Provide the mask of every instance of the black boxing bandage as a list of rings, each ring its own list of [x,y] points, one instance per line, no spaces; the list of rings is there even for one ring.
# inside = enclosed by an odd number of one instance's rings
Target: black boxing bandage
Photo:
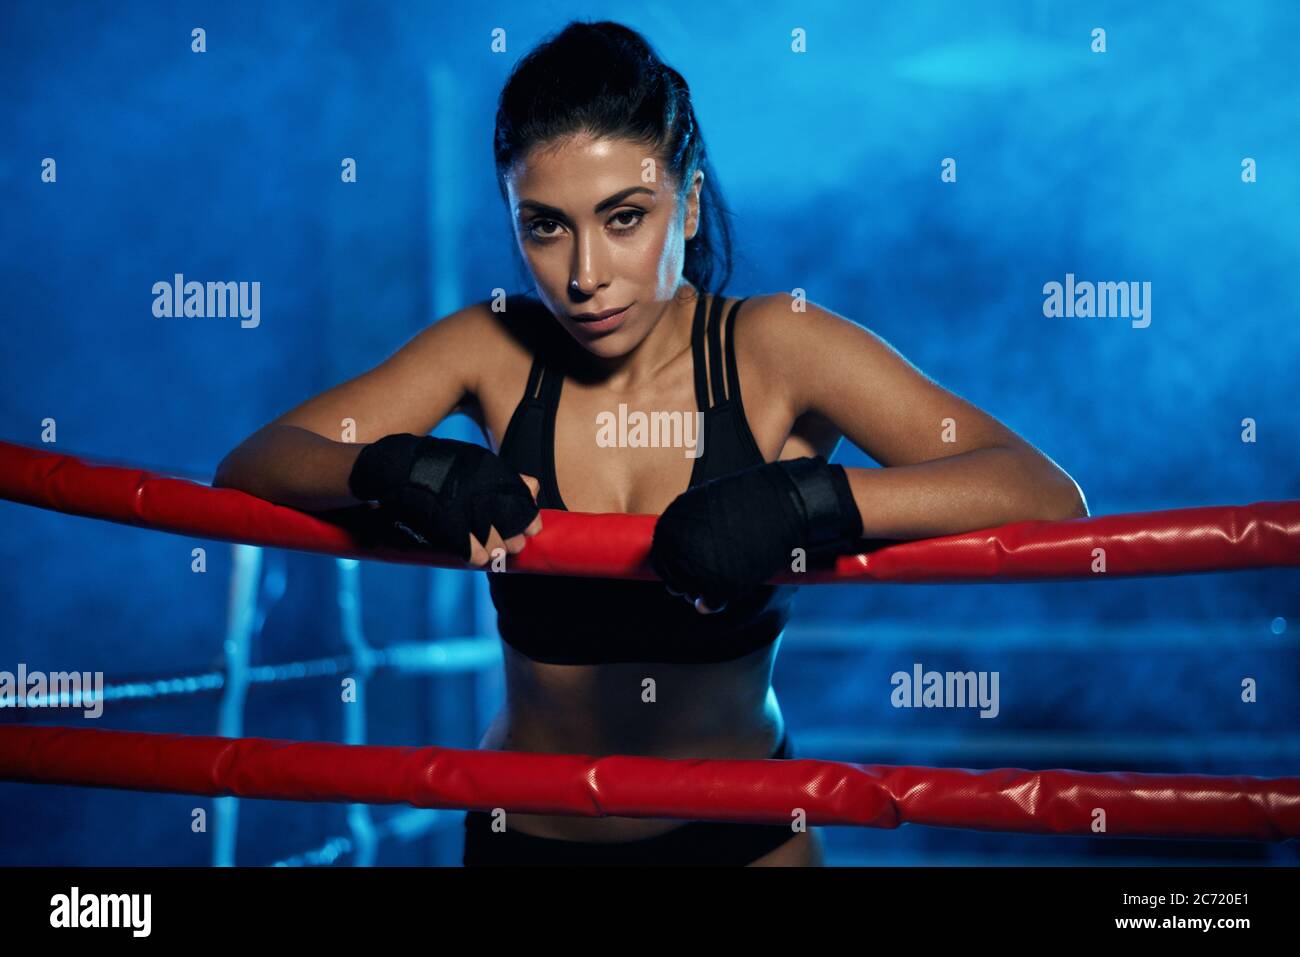
[[[348,479],[349,490],[357,499],[378,501],[400,529],[418,541],[452,551],[467,560],[471,555],[470,534],[485,546],[492,526],[505,539],[522,533],[539,513],[531,493],[519,474],[486,447],[456,440],[394,433],[368,445],[360,452]]]
[[[790,564],[794,550],[801,547],[812,558],[848,552],[862,534],[862,520],[843,468],[819,456],[769,463],[717,478],[688,490],[671,503],[656,523],[651,552],[652,567],[672,590],[701,597],[714,608],[762,584]]]

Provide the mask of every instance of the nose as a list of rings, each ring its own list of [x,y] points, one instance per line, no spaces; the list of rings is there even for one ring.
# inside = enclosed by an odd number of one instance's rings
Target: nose
[[[599,288],[607,284],[605,251],[602,244],[603,238],[600,234],[589,231],[580,231],[574,246],[574,260],[572,265],[569,289],[587,298],[594,296]]]

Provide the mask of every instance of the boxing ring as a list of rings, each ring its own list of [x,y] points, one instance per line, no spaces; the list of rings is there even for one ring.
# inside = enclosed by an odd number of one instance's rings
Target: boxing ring
[[[496,653],[481,640],[466,639],[374,649],[365,644],[348,601],[341,601],[348,654],[258,668],[248,662],[249,635],[255,632],[261,546],[334,555],[346,577],[361,559],[465,569],[457,558],[413,549],[389,534],[362,508],[318,518],[235,491],[0,442],[0,498],[55,511],[178,534],[237,543],[223,669],[147,682],[109,682],[103,701],[220,691],[218,737],[41,726],[0,725],[0,780],[239,798],[350,803],[349,835],[288,863],[324,862],[344,849],[372,861],[376,843],[395,832],[428,827],[426,814],[377,826],[364,809],[371,804],[407,805],[416,809],[503,809],[508,812],[786,823],[799,813],[807,824],[894,828],[906,823],[1002,832],[1099,836],[1098,811],[1104,811],[1104,836],[1282,841],[1300,836],[1300,777],[908,767],[818,760],[718,760],[542,754],[364,744],[364,709],[349,709],[344,744],[242,737],[242,705],[251,685],[329,674],[353,675],[361,684],[383,667],[409,674],[453,672],[490,666]],[[916,542],[873,542],[865,554],[841,557],[830,567],[772,579],[796,584],[1000,582],[1106,578],[1300,566],[1300,501],[1275,501],[1047,522],[1032,521]],[[501,572],[654,579],[646,564],[654,516],[592,515],[544,510],[545,529]],[[218,801],[214,864],[232,863],[236,804]],[[284,588],[271,575],[263,589]]]

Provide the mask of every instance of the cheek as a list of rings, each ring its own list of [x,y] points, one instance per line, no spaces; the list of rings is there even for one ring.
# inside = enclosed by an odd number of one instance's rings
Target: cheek
[[[629,269],[635,271],[636,275],[643,277],[651,277],[657,275],[663,267],[665,259],[671,257],[671,242],[667,241],[662,231],[657,234],[645,230],[645,235],[627,247],[627,257],[625,261]]]
[[[680,276],[684,262],[684,248],[683,233],[674,222],[668,229],[662,231],[657,239],[654,251],[654,266],[657,282],[664,291],[674,286]]]
[[[557,253],[555,246],[540,245],[521,240],[517,244],[524,262],[538,285],[551,286],[563,290],[568,280],[569,260],[561,253]]]
[[[620,260],[626,272],[650,280],[656,280],[667,272],[671,272],[674,263],[680,261],[679,240],[680,232],[660,222],[652,224],[647,223],[633,240],[623,245]]]

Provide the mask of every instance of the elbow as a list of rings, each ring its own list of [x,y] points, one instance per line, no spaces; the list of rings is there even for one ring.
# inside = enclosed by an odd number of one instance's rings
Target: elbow
[[[1035,454],[1019,462],[1016,468],[1015,503],[1008,503],[1009,511],[1017,517],[1010,521],[1065,521],[1090,517],[1090,511],[1081,487],[1069,474],[1045,456]]]
[[[263,440],[268,430],[264,428],[245,439],[228,452],[219,463],[214,473],[211,484],[215,488],[230,488],[255,494],[253,486],[259,484],[258,479],[264,460],[262,453],[265,446]]]
[[[219,464],[216,469],[210,483],[213,488],[228,488],[233,486],[231,474],[231,469],[229,463],[230,457],[228,454]]]
[[[1046,519],[1050,521],[1061,521],[1091,517],[1085,496],[1076,482],[1065,474],[1064,480],[1059,489],[1052,497],[1052,501]]]
[[[1073,519],[1084,519],[1090,517],[1090,512],[1086,502],[1080,494],[1071,502],[1067,508],[1063,510],[1056,520],[1061,521]]]
[[[238,466],[242,446],[229,452],[218,465],[212,477],[211,484],[212,488],[230,488],[247,491],[248,490],[242,482]]]

